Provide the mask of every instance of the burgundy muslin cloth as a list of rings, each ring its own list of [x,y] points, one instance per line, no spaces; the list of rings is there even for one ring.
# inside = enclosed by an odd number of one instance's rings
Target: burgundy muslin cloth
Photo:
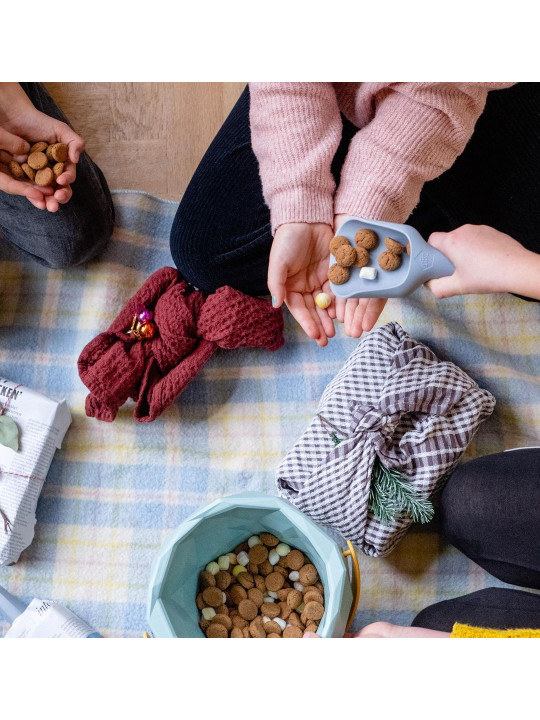
[[[218,348],[261,347],[274,351],[284,345],[282,311],[274,309],[268,301],[250,297],[228,286],[221,287],[214,294],[206,295],[190,286],[174,268],[164,267],[153,274],[129,301],[106,332],[100,334],[85,346],[78,360],[80,378],[91,392],[86,399],[86,415],[108,422],[114,421],[119,408],[131,397],[136,401],[134,416],[139,422],[151,422],[171,405]],[[157,332],[154,338],[140,341],[127,334],[135,314],[141,306],[153,311]]]

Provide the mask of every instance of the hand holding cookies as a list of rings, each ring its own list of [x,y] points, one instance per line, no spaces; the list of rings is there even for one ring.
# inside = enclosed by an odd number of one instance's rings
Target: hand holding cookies
[[[351,337],[360,337],[362,332],[371,330],[375,324],[385,305],[388,300],[381,298],[335,298],[335,310],[336,318],[345,325],[345,332]],[[353,266],[360,268],[367,264],[369,251],[373,248],[373,237],[368,231],[363,240],[356,243],[356,258]],[[336,215],[334,223],[335,233],[350,217],[346,215]]]
[[[329,257],[329,243],[333,234],[331,226],[321,223],[288,223],[278,227],[275,234],[270,255],[268,271],[268,287],[273,297],[274,307],[280,307],[285,301],[291,313],[309,337],[313,339],[322,347],[327,345],[329,339],[335,335],[333,320],[335,313],[333,304],[324,306],[326,302],[316,302],[317,295],[324,293],[332,297],[327,276]]]
[[[72,195],[71,185],[76,179],[76,165],[84,148],[84,141],[68,125],[37,110],[17,83],[0,83],[0,170],[0,190],[10,194],[25,196],[36,208],[56,212],[61,204],[67,203]]]

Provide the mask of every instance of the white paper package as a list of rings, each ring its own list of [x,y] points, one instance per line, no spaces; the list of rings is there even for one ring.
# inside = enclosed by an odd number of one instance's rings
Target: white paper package
[[[14,420],[19,429],[19,450],[15,451],[0,444],[0,565],[7,565],[17,562],[22,551],[30,545],[34,536],[36,505],[56,449],[60,449],[64,437],[71,422],[71,414],[65,401],[56,401],[28,388],[0,377],[0,411]]]

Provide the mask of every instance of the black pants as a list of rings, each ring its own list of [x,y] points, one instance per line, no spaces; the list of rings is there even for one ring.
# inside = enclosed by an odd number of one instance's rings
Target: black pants
[[[186,279],[202,290],[209,292],[227,284],[251,295],[267,294],[267,266],[272,240],[269,209],[264,202],[257,161],[252,149],[249,119],[249,92],[246,88],[201,161],[182,199],[171,230],[171,253],[175,263]],[[489,225],[512,236],[529,249],[540,252],[540,108],[540,83],[523,83],[509,89],[489,93],[486,107],[465,150],[449,170],[424,186],[419,204],[408,221],[427,238],[432,231],[449,231],[467,223]],[[343,117],[343,136],[332,166],[332,172],[337,182],[351,140],[358,129]]]
[[[73,186],[73,195],[68,203],[60,206],[56,213],[40,210],[31,205],[26,198],[0,192],[0,238],[8,241],[17,248],[20,255],[50,267],[61,268],[86,262],[100,252],[108,242],[112,234],[114,225],[114,210],[111,196],[102,172],[86,153],[82,153],[77,166],[77,176]],[[67,119],[41,84],[28,82],[20,84],[36,108],[48,115],[67,123]]]
[[[540,590],[540,449],[523,449],[483,457],[459,466],[448,481],[441,498],[442,531],[453,545],[494,576],[506,583]],[[505,588],[488,588],[459,598],[434,604],[418,614],[412,625],[450,632],[455,622],[500,629],[521,628],[540,628],[540,594]]]

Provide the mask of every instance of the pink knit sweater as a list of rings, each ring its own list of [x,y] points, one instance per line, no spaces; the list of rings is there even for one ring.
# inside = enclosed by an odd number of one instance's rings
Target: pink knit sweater
[[[320,222],[332,225],[334,214],[348,214],[394,222],[404,222],[417,203],[424,183],[438,176],[451,166],[465,147],[483,110],[489,90],[507,88],[515,83],[250,83],[251,102],[250,115],[253,149],[258,159],[265,199],[271,210],[272,230],[287,222]],[[351,142],[337,191],[329,168],[341,138],[342,126],[340,111],[359,129]]]

